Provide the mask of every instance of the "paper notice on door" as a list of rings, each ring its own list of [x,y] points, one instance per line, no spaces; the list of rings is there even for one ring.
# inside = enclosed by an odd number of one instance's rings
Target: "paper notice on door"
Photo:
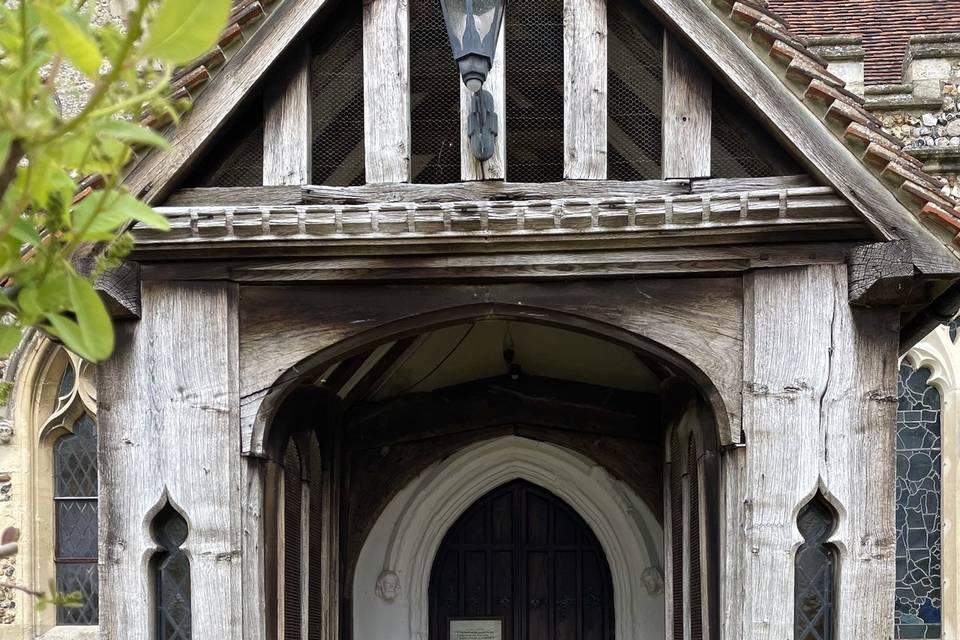
[[[450,632],[449,636],[450,640],[502,640],[502,619],[498,618],[456,618],[450,620]]]

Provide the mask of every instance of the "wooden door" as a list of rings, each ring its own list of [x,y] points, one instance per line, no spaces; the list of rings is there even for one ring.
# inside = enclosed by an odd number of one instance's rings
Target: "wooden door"
[[[550,492],[523,481],[516,481],[496,489],[480,499],[458,519],[447,534],[435,559],[430,582],[430,640],[449,640],[449,618],[454,617],[503,617],[504,640],[613,640],[612,584],[606,558],[596,537],[584,521],[565,503]]]

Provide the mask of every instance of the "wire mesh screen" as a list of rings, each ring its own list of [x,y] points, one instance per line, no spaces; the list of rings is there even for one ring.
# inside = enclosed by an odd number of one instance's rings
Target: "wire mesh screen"
[[[439,0],[410,0],[410,28],[411,170],[413,182],[438,184],[458,182],[461,176],[460,159],[460,78],[458,68],[451,58],[451,51]]]
[[[743,106],[718,83],[713,82],[712,147],[711,173],[714,177],[729,178],[743,178],[802,174],[801,168],[760,122],[747,113]]]
[[[662,174],[663,31],[658,21],[636,3],[625,0],[608,0],[608,178],[614,180],[631,180],[660,179]]]
[[[238,187],[261,186],[263,182],[263,116],[262,101],[259,96],[253,96],[237,115],[236,114],[204,154],[197,167],[184,183],[185,187]]]
[[[506,85],[506,136],[507,178],[514,182],[549,182],[563,180],[564,78],[563,0],[533,0],[510,4],[505,13],[504,31],[506,55],[505,75]]]
[[[362,4],[358,2],[344,2],[339,5],[336,17],[321,38],[315,38],[311,72],[312,160],[312,183],[339,186],[362,185],[365,181],[364,146],[364,107],[362,17]]]

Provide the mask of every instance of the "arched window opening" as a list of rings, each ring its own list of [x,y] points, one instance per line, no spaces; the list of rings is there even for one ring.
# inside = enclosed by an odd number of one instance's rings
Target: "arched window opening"
[[[302,581],[303,541],[303,467],[299,450],[294,442],[290,440],[283,461],[283,494],[282,577],[280,581],[282,588],[282,640],[301,640],[303,636],[303,585]]]
[[[798,514],[797,526],[804,541],[797,551],[795,561],[795,640],[832,640],[834,636],[834,614],[836,593],[837,557],[835,550],[827,541],[835,528],[836,518],[833,509],[819,492]]]
[[[155,586],[156,628],[156,640],[190,640],[192,636],[191,623],[191,587],[189,558],[181,548],[188,536],[188,526],[186,520],[168,502],[153,520],[153,536],[161,550],[153,560]]]
[[[612,180],[660,180],[662,173],[663,36],[663,30],[658,21],[636,3],[625,0],[608,0],[608,9],[608,151],[607,156],[608,178]]]
[[[941,396],[938,389],[929,384],[930,369],[914,367],[905,359],[900,367],[898,386],[899,401],[896,431],[896,503],[897,559],[895,614],[897,637],[940,637],[942,621],[942,543],[941,520],[942,487],[941,436]]]
[[[506,10],[503,32],[506,54],[505,74],[506,92],[506,160],[507,180],[514,182],[552,182],[563,180],[564,154],[564,71],[563,0],[541,0],[537,2],[521,2],[510,4]]]
[[[54,497],[56,513],[56,533],[55,556],[57,590],[63,593],[79,592],[84,600],[81,608],[57,608],[57,623],[61,625],[94,625],[98,623],[98,573],[97,569],[98,549],[98,484],[96,424],[90,415],[84,413],[73,425],[72,433],[60,437],[54,444]],[[76,377],[69,365],[60,386],[61,390],[74,388]]]
[[[687,453],[687,473],[686,478],[688,501],[688,517],[687,546],[689,550],[688,573],[687,572],[690,629],[688,637],[694,639],[703,638],[703,615],[702,606],[703,600],[702,593],[703,581],[701,575],[701,523],[700,511],[701,505],[699,480],[698,453],[693,435],[689,439]]]
[[[410,0],[410,65],[411,155],[411,173],[413,182],[438,184],[458,182],[461,177],[460,154],[460,78],[457,65],[451,58],[449,42],[439,0]]]

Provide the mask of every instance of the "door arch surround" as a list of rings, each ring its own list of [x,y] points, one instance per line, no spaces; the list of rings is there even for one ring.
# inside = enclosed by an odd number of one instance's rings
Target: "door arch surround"
[[[632,490],[590,459],[564,447],[517,436],[506,436],[471,445],[436,463],[398,492],[380,515],[363,544],[356,567],[352,589],[354,637],[366,640],[427,640],[429,627],[429,587],[432,564],[448,530],[471,505],[495,488],[515,480],[523,480],[552,492],[581,516],[599,540],[609,563],[613,585],[614,637],[620,640],[661,640],[664,636],[662,528],[649,508]],[[385,579],[398,587],[385,599],[382,584]]]
[[[522,480],[517,480],[495,488],[475,502],[446,533],[431,573],[430,596],[430,640],[448,640],[447,619],[456,616],[500,616],[505,639],[516,640],[528,637],[558,637],[597,640],[613,640],[612,584],[607,559],[593,531],[571,507],[547,490]]]

